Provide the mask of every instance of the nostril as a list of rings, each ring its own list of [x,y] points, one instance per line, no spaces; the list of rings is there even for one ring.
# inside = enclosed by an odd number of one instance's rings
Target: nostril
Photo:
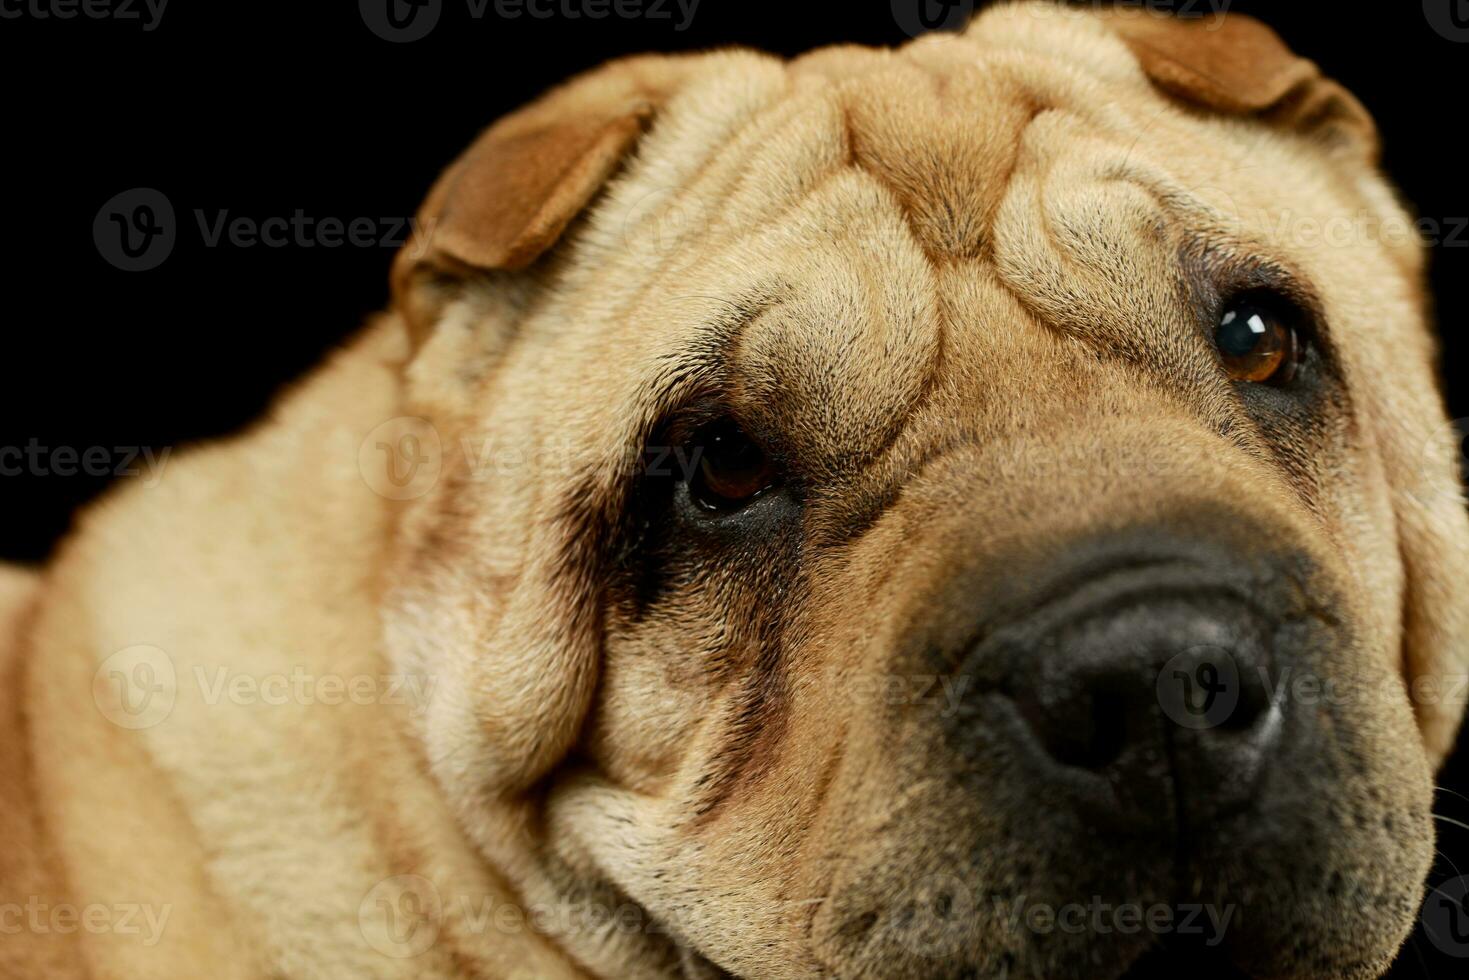
[[[1091,697],[1090,726],[1088,742],[1083,751],[1075,754],[1074,761],[1067,763],[1085,769],[1099,770],[1113,763],[1122,755],[1126,742],[1128,714],[1129,710],[1127,700],[1117,692],[1099,691]]]
[[[1127,703],[1123,696],[1115,692],[1098,691],[1083,693],[1048,710],[1033,702],[1021,701],[1021,712],[1049,756],[1061,765],[1093,771],[1100,770],[1117,761],[1126,745]]]
[[[1221,731],[1242,733],[1252,731],[1265,716],[1269,708],[1268,701],[1262,696],[1257,696],[1256,689],[1244,684],[1240,691],[1239,699],[1234,708],[1221,722],[1218,727]]]

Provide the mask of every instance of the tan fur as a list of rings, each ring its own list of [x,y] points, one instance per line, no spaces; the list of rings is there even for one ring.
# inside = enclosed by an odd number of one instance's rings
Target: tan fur
[[[831,48],[790,63],[744,51],[617,63],[575,81],[487,131],[428,198],[425,233],[395,267],[395,307],[291,392],[250,433],[187,453],[156,487],[124,487],[89,509],[44,576],[0,576],[0,664],[12,679],[0,704],[0,825],[26,855],[0,857],[0,902],[132,903],[170,911],[155,945],[119,931],[4,937],[0,973],[16,976],[534,977],[817,976],[930,976],[906,950],[851,947],[852,923],[917,880],[956,869],[997,887],[1019,873],[1005,819],[924,769],[939,753],[850,693],[857,680],[911,671],[893,658],[919,634],[950,642],[973,621],[958,584],[984,580],[986,563],[1037,560],[1084,535],[1156,519],[1163,505],[1222,535],[1289,543],[1321,567],[1317,585],[1353,628],[1338,676],[1390,696],[1352,704],[1352,734],[1365,748],[1339,782],[1343,808],[1321,866],[1381,906],[1362,921],[1304,901],[1290,924],[1332,950],[1331,976],[1376,976],[1411,924],[1432,847],[1430,776],[1454,741],[1463,693],[1409,700],[1402,683],[1464,676],[1469,536],[1435,387],[1418,247],[1368,234],[1333,248],[1281,234],[1268,217],[1401,219],[1360,106],[1249,21],[1216,35],[1015,3],[982,15],[963,36],[927,37],[897,51]],[[603,521],[667,408],[717,389],[742,413],[779,420],[782,439],[817,491],[777,559],[699,565],[691,547],[666,559],[683,574],[648,616],[610,589]],[[1320,292],[1351,400],[1310,445],[1279,447],[1248,423],[1188,319],[1182,262],[1203,241],[1227,260],[1265,254]],[[220,669],[228,676],[393,677],[423,693],[406,704],[269,704],[208,694]],[[435,941],[399,959],[373,943],[372,917],[406,890],[429,902]],[[120,726],[108,664],[170,678],[171,711],[146,728]],[[374,463],[403,447],[426,451],[437,478],[400,500]],[[965,954],[997,974],[1003,957],[1041,956],[996,929]],[[494,919],[500,908],[560,913],[587,905],[625,917],[594,925],[549,913],[532,928]],[[991,836],[978,857],[948,851],[954,821]],[[899,490],[860,535],[849,536],[854,507]],[[1060,887],[1070,870],[1039,854],[1036,880]],[[1276,65],[1267,78],[1233,83],[1259,62]],[[728,356],[698,359],[717,334]]]

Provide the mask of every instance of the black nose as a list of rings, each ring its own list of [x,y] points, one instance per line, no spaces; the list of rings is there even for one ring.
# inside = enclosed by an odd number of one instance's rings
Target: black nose
[[[1277,738],[1283,705],[1277,697],[1273,625],[1245,590],[1207,569],[1143,563],[1098,576],[1025,622],[1011,639],[1002,693],[1013,703],[1016,733],[1034,759],[1034,778],[1050,783],[1052,791],[1090,805],[1106,820],[1144,826],[1177,813],[1196,826],[1247,803]]]

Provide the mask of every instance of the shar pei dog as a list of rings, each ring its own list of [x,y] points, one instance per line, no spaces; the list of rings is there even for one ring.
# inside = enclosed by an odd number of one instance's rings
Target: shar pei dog
[[[835,46],[789,61],[744,50],[616,61],[493,124],[436,183],[394,268],[392,306],[240,435],[181,453],[156,486],[119,489],[85,511],[49,565],[0,576],[0,975],[55,978],[863,978],[1378,977],[1415,925],[1434,851],[1433,776],[1457,736],[1469,633],[1469,535],[1428,320],[1423,252],[1379,166],[1376,130],[1359,103],[1257,22],[1233,14],[1202,22],[1016,2],[895,50]],[[1307,235],[1349,215],[1350,234]]]

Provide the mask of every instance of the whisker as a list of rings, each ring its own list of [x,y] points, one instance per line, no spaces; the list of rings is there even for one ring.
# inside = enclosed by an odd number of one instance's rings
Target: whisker
[[[1408,945],[1413,951],[1415,958],[1424,977],[1428,980],[1432,980],[1432,974],[1429,968],[1420,944],[1416,929],[1410,936]]]
[[[1441,814],[1431,813],[1431,817],[1435,820],[1452,825],[1465,830],[1469,830],[1469,824]]]
[[[1455,796],[1469,803],[1469,797],[1464,794],[1440,785],[1435,785],[1433,789],[1437,792],[1440,792]]]
[[[1434,847],[1435,853],[1447,863],[1452,869],[1456,877],[1462,877],[1462,876],[1455,862],[1445,853],[1440,848]]]

